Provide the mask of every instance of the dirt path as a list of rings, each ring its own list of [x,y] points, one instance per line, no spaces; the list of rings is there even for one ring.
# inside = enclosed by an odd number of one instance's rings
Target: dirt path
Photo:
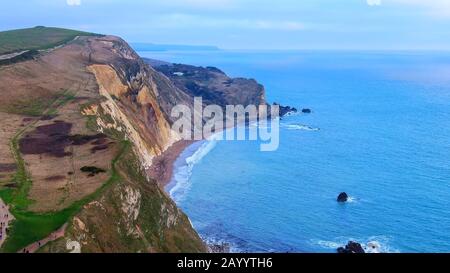
[[[0,197],[0,249],[7,237],[7,230],[9,226],[9,223],[14,219],[12,215],[9,211],[9,210],[8,206],[4,203],[2,199]]]
[[[0,56],[0,60],[6,60],[11,59],[15,57],[19,56],[25,53],[29,52],[29,50],[25,50],[23,51],[12,53],[1,55]]]
[[[67,222],[59,229],[52,233],[47,237],[28,246],[17,252],[20,253],[33,253],[40,249],[40,248],[48,243],[56,240],[60,238],[64,237],[66,228],[67,228]],[[14,219],[12,214],[10,214],[8,208],[0,198],[0,211],[1,213],[0,218],[1,222],[5,221],[3,219],[4,215],[8,215],[8,223],[13,219]],[[29,124],[24,128],[17,133],[14,138],[19,139],[28,129],[33,127],[39,120],[39,118]],[[60,98],[58,98],[41,114],[44,115],[50,111],[55,104],[57,104]],[[13,148],[13,153],[17,163],[21,155],[19,151],[14,152]],[[7,235],[2,235],[5,237],[0,242],[0,248]],[[75,95],[79,93],[77,92]]]
[[[68,225],[64,224],[61,228],[54,232],[44,239],[34,243],[30,245],[19,251],[17,252],[20,253],[33,253],[37,252],[40,248],[51,242],[64,237],[66,229]]]

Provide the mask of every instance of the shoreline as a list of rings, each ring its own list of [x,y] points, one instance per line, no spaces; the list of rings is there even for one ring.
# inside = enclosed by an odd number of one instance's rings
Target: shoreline
[[[155,180],[158,185],[169,197],[178,206],[176,199],[172,196],[171,191],[179,182],[173,183],[174,182],[176,163],[188,149],[198,143],[204,142],[206,140],[181,140],[171,146],[159,156],[155,157],[150,167],[146,172],[149,178]],[[187,216],[194,229],[202,239],[207,248],[209,253],[239,253],[232,250],[234,248],[230,243],[222,241],[217,242],[213,241],[208,241],[208,239],[202,237],[192,224],[188,214]],[[193,156],[205,146],[201,145],[194,150],[193,150],[189,156]],[[213,134],[222,134],[228,130],[233,130],[239,126],[233,126],[224,130]],[[205,139],[208,141],[214,141],[214,137],[211,139]],[[282,115],[285,116],[292,112],[289,112]],[[243,126],[249,126],[247,123]],[[234,249],[238,249],[235,246]]]
[[[164,192],[168,194],[171,199],[176,203],[176,200],[174,200],[167,189],[170,185],[175,174],[175,163],[190,146],[202,141],[187,141],[183,140],[175,143],[159,156],[155,158],[153,163],[147,171],[147,173],[151,179],[154,179]],[[219,243],[209,242],[203,238],[202,239],[208,250],[208,253],[232,253],[230,244],[225,242]],[[192,223],[187,214],[187,216],[192,226]],[[197,234],[199,232],[196,230]]]
[[[197,141],[190,141],[182,140],[175,143],[160,155],[156,157],[147,172],[150,178],[156,180],[157,184],[164,190],[170,183],[174,174],[174,165],[177,160],[186,149]]]

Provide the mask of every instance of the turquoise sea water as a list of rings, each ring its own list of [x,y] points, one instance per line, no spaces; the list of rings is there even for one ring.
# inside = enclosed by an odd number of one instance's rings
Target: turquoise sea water
[[[167,190],[190,218],[194,226],[206,240],[231,242],[234,251],[279,252],[334,252],[337,247],[351,239],[366,244],[372,241],[378,242],[383,252],[450,252],[450,53],[412,52],[299,52],[210,51],[206,52],[140,52],[141,56],[175,62],[218,67],[231,75],[255,78],[266,87],[268,100],[300,108],[307,107],[313,109],[313,114],[291,116],[281,121],[281,143],[278,151],[269,153],[259,152],[259,142],[199,142],[186,150],[176,163],[176,170],[173,182]],[[336,202],[337,195],[344,190],[351,196],[351,201],[343,205]]]

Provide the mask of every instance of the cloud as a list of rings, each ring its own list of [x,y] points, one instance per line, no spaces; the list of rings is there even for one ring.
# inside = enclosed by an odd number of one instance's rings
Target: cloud
[[[383,1],[387,1],[390,3],[398,5],[409,6],[413,6],[417,7],[426,12],[430,15],[433,16],[437,16],[442,17],[440,16],[449,17],[450,15],[450,1],[448,0],[385,0]]]
[[[370,6],[380,6],[382,3],[382,1],[380,0],[367,0],[367,4]]]
[[[276,20],[239,19],[235,18],[225,18],[178,13],[173,14],[166,14],[152,17],[146,22],[156,28],[174,29],[185,28],[204,28],[219,29],[217,28],[225,29],[229,28],[232,29],[263,30],[274,30],[290,32],[305,30],[306,28],[305,24],[298,21]]]
[[[67,5],[72,6],[80,6],[81,4],[81,0],[66,0]]]

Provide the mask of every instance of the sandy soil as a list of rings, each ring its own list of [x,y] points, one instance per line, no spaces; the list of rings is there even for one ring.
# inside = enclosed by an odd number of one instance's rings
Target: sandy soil
[[[53,211],[62,209],[92,193],[107,181],[110,173],[103,173],[93,176],[84,173],[79,169],[86,166],[93,166],[106,170],[110,170],[111,161],[117,151],[117,144],[108,139],[104,140],[94,139],[82,145],[73,145],[73,139],[66,139],[76,135],[87,136],[98,134],[86,128],[86,117],[80,113],[80,105],[90,102],[99,98],[98,87],[95,77],[85,69],[90,60],[90,47],[83,44],[87,38],[82,38],[42,56],[36,60],[28,61],[9,66],[2,67],[0,75],[0,82],[8,82],[8,84],[0,86],[0,118],[2,120],[0,144],[0,186],[8,184],[14,171],[11,164],[16,163],[10,151],[10,141],[14,135],[31,122],[36,122],[21,135],[25,138],[22,156],[33,182],[29,198],[35,201],[30,209],[37,212]],[[75,99],[70,100],[47,116],[34,118],[23,116],[3,113],[2,111],[20,111],[23,107],[35,101],[51,102],[63,93],[75,95]],[[54,126],[55,122],[60,122],[60,126]],[[26,138],[27,134],[31,134],[30,138]]]
[[[79,102],[71,102],[58,110],[58,116],[52,120],[39,121],[32,130],[27,132],[22,140],[26,139],[27,135],[31,138],[44,137],[50,138],[51,142],[47,145],[48,153],[41,149],[32,149],[22,154],[32,178],[33,184],[30,193],[30,198],[36,201],[29,209],[39,212],[43,212],[63,209],[78,200],[92,193],[108,180],[110,173],[102,173],[92,176],[82,172],[81,167],[92,166],[106,170],[111,170],[111,162],[117,152],[117,144],[105,137],[96,137],[97,133],[89,131],[85,126],[86,122],[79,109]],[[80,145],[74,144],[74,138],[77,134],[83,138],[90,137],[89,141],[81,141]],[[57,129],[58,135],[55,137],[51,129]],[[34,142],[46,144],[46,140],[39,140]],[[63,140],[58,142],[58,138]]]
[[[16,169],[15,164],[15,160],[11,151],[10,142],[14,135],[22,128],[30,123],[33,119],[17,115],[4,113],[0,112],[0,118],[1,122],[0,131],[0,186],[4,186],[10,183],[11,178],[14,173]]]
[[[150,178],[156,180],[159,185],[163,188],[169,184],[171,179],[173,175],[173,170],[174,164],[178,157],[187,147],[193,143],[193,141],[180,141],[174,144],[161,155],[155,158],[151,167],[147,172]]]

